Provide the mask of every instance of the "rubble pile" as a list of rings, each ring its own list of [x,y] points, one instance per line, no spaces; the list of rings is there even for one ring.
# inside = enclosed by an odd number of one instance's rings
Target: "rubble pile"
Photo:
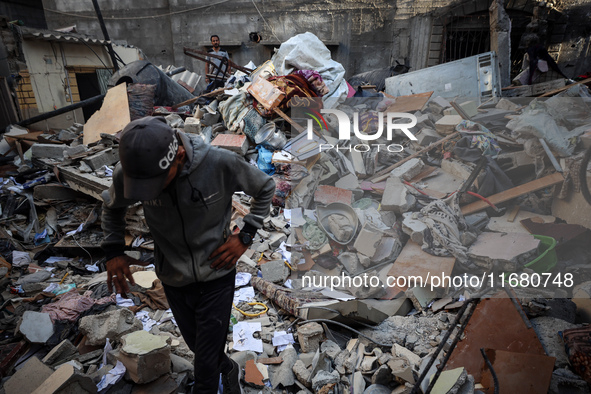
[[[362,85],[351,87],[344,78],[345,71],[319,39],[308,32],[284,42],[270,61],[235,73],[224,87],[180,103],[173,102],[149,108],[153,116],[164,116],[171,126],[200,136],[206,143],[235,152],[276,180],[272,212],[237,265],[236,290],[226,350],[242,369],[244,392],[349,393],[410,393],[414,386],[425,392],[431,383],[436,393],[493,391],[495,379],[513,392],[530,388],[559,394],[564,387],[586,393],[591,382],[584,367],[590,351],[581,341],[591,320],[591,275],[588,270],[590,216],[585,193],[591,134],[588,88],[578,83],[547,99],[445,98],[430,91],[396,97]],[[126,298],[108,292],[100,226],[101,192],[108,188],[118,157],[118,134],[125,124],[103,123],[105,117],[115,117],[139,106],[133,97],[151,92],[145,85],[111,87],[95,120],[46,133],[11,125],[3,135],[1,164],[0,269],[2,287],[0,369],[6,394],[21,392],[190,392],[193,381],[192,355],[177,327],[152,263],[154,246],[139,202],[127,212],[127,253],[146,264],[132,267],[135,284]],[[251,197],[238,193],[233,198],[233,230],[241,228]],[[109,103],[127,101],[128,107],[107,110]],[[517,379],[510,373],[523,368]]]

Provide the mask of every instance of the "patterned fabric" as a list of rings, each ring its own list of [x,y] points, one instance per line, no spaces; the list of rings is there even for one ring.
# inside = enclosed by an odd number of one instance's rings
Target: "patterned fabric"
[[[472,137],[471,147],[477,147],[482,151],[484,155],[495,157],[502,151],[493,133],[491,132],[485,127],[475,122],[464,120],[456,126],[456,131],[458,131],[465,136],[467,135]]]
[[[278,106],[278,108],[284,110],[288,108],[290,100],[294,97],[317,97],[308,81],[303,76],[291,74],[292,75],[271,77],[268,81],[285,93],[285,97]],[[254,100],[253,106],[262,117],[274,117],[276,113],[272,110],[266,110],[261,104]]]
[[[115,294],[111,294],[110,296],[97,299],[91,297],[92,291],[87,291],[83,294],[79,294],[77,290],[74,289],[58,297],[58,300],[52,303],[43,306],[42,311],[44,313],[49,313],[52,322],[67,320],[66,321],[74,322],[77,321],[80,315],[84,312],[92,308],[95,304],[100,305],[108,303],[115,303]]]
[[[428,228],[424,235],[424,242],[421,248],[427,253],[438,256],[453,256],[461,262],[468,262],[467,247],[463,246],[460,240],[461,231],[465,230],[467,226],[461,213],[458,201],[459,196],[457,193],[451,198],[449,206],[444,200],[435,200],[421,210],[418,219],[425,224]]]

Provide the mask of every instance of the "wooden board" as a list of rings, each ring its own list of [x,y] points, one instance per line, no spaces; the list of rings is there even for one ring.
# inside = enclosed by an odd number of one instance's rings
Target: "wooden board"
[[[548,187],[555,185],[564,181],[564,176],[560,173],[554,173],[544,177],[496,194],[486,198],[491,202],[496,205],[526,194]],[[490,207],[486,202],[480,200],[473,203],[463,206],[461,210],[463,215],[468,215]]]
[[[455,263],[455,257],[441,257],[432,255],[425,252],[421,249],[421,246],[409,240],[404,247],[388,273],[389,277],[404,277],[417,276],[423,278],[424,286],[432,284],[432,278],[435,276],[441,277],[442,274],[451,276]],[[407,290],[409,286],[397,287],[402,291]],[[434,287],[438,283],[433,283]],[[396,283],[402,284],[400,281]]]
[[[410,95],[395,97],[396,102],[388,107],[385,112],[414,112],[422,110],[425,105],[428,101],[434,92],[433,91],[429,92]]]
[[[94,113],[84,126],[84,132],[83,143],[86,145],[100,140],[100,134],[103,133],[114,135],[123,129],[130,121],[130,117],[126,83],[122,83],[108,90],[100,110]]]

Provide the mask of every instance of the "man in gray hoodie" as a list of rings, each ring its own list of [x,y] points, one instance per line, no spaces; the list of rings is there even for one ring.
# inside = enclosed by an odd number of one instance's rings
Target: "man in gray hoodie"
[[[269,213],[275,187],[273,179],[232,152],[205,144],[200,137],[171,129],[162,117],[147,117],[129,123],[122,132],[119,147],[120,162],[114,170],[112,186],[102,194],[104,200],[102,218],[104,237],[102,247],[106,254],[109,289],[115,288],[117,293],[126,294],[129,289],[127,283],[135,284],[128,266],[142,263],[124,254],[125,212],[129,205],[142,201],[146,220],[155,242],[154,256],[157,275],[162,282],[168,301],[184,339],[195,355],[195,380],[194,393],[216,393],[221,372],[226,393],[240,393],[239,377],[240,367],[223,352],[228,329],[233,297],[236,262],[252,242],[254,236]],[[237,190],[253,197],[250,213],[244,217],[245,224],[239,234],[231,234],[230,226],[232,196]]]

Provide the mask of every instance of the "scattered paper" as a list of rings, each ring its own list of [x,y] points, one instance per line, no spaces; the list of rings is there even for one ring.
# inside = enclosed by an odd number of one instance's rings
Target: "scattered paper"
[[[90,264],[85,265],[86,270],[92,272],[99,272],[99,268],[96,264],[88,265]]]
[[[103,376],[101,380],[97,385],[97,391],[100,392],[106,388],[111,385],[115,385],[125,375],[126,369],[124,365],[118,360],[116,366],[112,369],[105,375]]]
[[[149,332],[152,328],[153,326],[157,324],[157,322],[149,317],[149,313],[146,311],[140,311],[136,313],[135,317],[142,322],[143,326],[143,330]]]
[[[130,307],[135,305],[133,301],[131,299],[123,298],[120,294],[116,294],[116,302],[118,306],[125,307]]]
[[[259,353],[263,353],[263,344],[261,339],[257,339],[253,338],[253,334],[257,331],[261,331],[261,322],[257,323],[239,322],[233,326],[233,340],[234,344],[233,349],[239,351],[250,350]]]
[[[246,287],[240,288],[235,290],[233,303],[236,304],[240,302],[252,302],[255,296],[254,288],[251,286]]]
[[[53,264],[60,261],[66,261],[72,259],[67,257],[52,256],[45,260],[45,263],[48,264]]]
[[[236,274],[235,283],[235,287],[239,287],[247,285],[250,281],[252,276],[250,273],[243,272],[239,272]]]
[[[277,346],[277,351],[278,353],[284,350],[287,346],[288,345],[295,343],[295,341],[293,335],[294,334],[288,333],[285,331],[276,331],[272,340],[272,342],[273,346]]]
[[[137,236],[132,243],[132,247],[136,248],[138,247],[145,242],[145,239],[141,236]]]
[[[70,231],[66,233],[66,236],[72,236],[82,231],[84,226],[84,223],[81,223],[78,227],[77,229]]]

